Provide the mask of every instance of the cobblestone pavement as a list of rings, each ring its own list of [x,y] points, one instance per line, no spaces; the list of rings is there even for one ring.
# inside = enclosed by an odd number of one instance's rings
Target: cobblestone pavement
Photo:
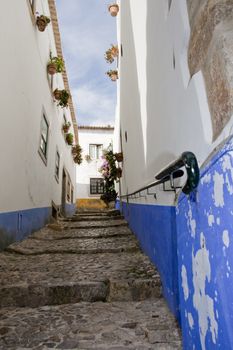
[[[181,349],[181,336],[175,320],[167,308],[165,301],[161,297],[161,287],[159,275],[146,256],[142,254],[134,237],[128,228],[126,222],[114,212],[115,218],[109,216],[109,212],[102,211],[98,213],[84,213],[74,216],[72,221],[62,221],[54,229],[47,227],[33,234],[27,239],[21,242],[13,244],[4,252],[0,253],[0,349],[69,349],[124,350],[128,349],[143,350],[159,349],[164,350]],[[95,229],[95,215],[105,220],[97,220]]]

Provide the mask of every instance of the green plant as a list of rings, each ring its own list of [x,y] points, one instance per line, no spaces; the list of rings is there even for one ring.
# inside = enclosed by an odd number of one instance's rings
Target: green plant
[[[49,17],[44,15],[41,15],[36,18],[40,20],[41,20],[47,23],[48,24],[49,24],[51,20],[50,19]]]
[[[50,62],[49,60],[48,65],[53,64],[56,66],[56,72],[58,73],[62,73],[64,70],[64,62],[62,58],[60,57],[52,57],[51,52],[50,55]]]
[[[72,153],[74,162],[80,165],[81,164],[83,160],[82,155],[82,149],[80,145],[78,144],[77,144],[73,146],[72,149]]]
[[[68,103],[70,96],[70,95],[65,89],[61,90],[56,89],[54,92],[55,99],[59,101],[58,106],[61,106],[63,108],[68,107]]]
[[[70,133],[66,134],[66,137],[65,137],[67,144],[72,146],[73,145],[73,141],[74,137],[72,133]]]
[[[106,61],[108,62],[106,63],[112,63],[114,62],[114,58],[118,56],[119,52],[118,47],[113,45],[111,45],[111,49],[110,47],[105,53],[105,57],[104,55]]]

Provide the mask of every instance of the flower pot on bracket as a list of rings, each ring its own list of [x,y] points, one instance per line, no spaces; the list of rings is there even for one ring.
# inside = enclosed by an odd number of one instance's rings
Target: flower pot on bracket
[[[115,4],[109,5],[108,9],[111,15],[111,16],[116,17],[119,11],[119,7],[118,4],[114,3]]]
[[[47,66],[47,70],[48,74],[53,75],[57,73],[56,64],[54,63],[49,63]]]
[[[47,26],[50,22],[50,18],[46,16],[42,15],[40,16],[38,16],[36,20],[36,24],[38,28],[38,29],[40,32],[44,32]]]
[[[115,157],[117,162],[122,162],[123,160],[123,153],[121,152],[117,153],[115,153]]]

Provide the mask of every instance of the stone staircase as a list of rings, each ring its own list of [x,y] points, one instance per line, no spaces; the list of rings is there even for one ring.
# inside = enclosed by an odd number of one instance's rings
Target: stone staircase
[[[161,285],[159,275],[148,259],[140,250],[136,239],[129,229],[127,223],[117,211],[101,210],[76,214],[71,218],[60,220],[58,225],[50,225],[33,234],[26,240],[13,244],[0,254],[0,349],[70,349],[123,350],[127,349],[142,350],[156,349],[167,350],[182,349],[179,328],[161,296]]]

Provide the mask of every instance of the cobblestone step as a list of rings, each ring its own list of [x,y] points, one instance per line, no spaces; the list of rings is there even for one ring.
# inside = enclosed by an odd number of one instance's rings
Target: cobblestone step
[[[93,220],[92,214],[87,221],[79,222],[64,222],[50,225],[32,235],[26,240],[13,244],[0,254],[0,349],[39,349],[72,349],[85,350],[89,349],[102,350],[125,350],[129,349],[148,350],[156,349],[165,350],[181,349],[181,340],[178,327],[173,317],[168,310],[161,296],[161,284],[159,274],[149,260],[140,250],[137,241],[129,229],[126,221],[121,219]]]
[[[79,215],[71,218],[63,219],[60,221],[65,222],[69,222],[86,221],[96,221],[94,222],[100,221],[104,221],[119,220],[123,220],[124,218],[123,216],[119,215],[112,216],[106,215],[99,216],[87,215]]]
[[[127,226],[121,226],[116,231],[115,227],[100,228],[70,229],[55,231],[47,227],[32,234],[28,239],[49,240],[73,239],[90,239],[94,238],[99,239],[103,238],[132,236],[132,232],[130,230]]]
[[[87,228],[94,228],[94,229],[98,228],[111,227],[115,227],[128,226],[128,223],[124,220],[110,220],[106,219],[108,220],[99,221],[99,222],[94,220],[92,221],[76,222],[69,221],[71,222],[64,222],[64,229],[73,229],[80,228],[78,229]]]
[[[20,242],[13,243],[13,244],[6,248],[6,251],[26,255],[56,254],[87,254],[110,253],[130,252],[134,252],[139,249],[137,240],[131,235],[126,237],[108,237],[100,239],[95,238],[89,239],[76,240],[72,239],[58,240],[53,241],[49,240],[27,239]]]
[[[114,209],[112,210],[108,210],[94,211],[90,211],[92,210],[87,211],[77,212],[75,215],[74,213],[74,217],[89,216],[93,216],[97,217],[104,216],[117,216],[121,215],[121,212],[118,210]]]
[[[181,349],[180,333],[176,323],[173,317],[170,313],[165,303],[162,299],[155,299],[154,301],[132,302],[118,302],[110,303],[96,302],[94,305],[89,303],[82,303],[70,305],[50,306],[46,306],[35,309],[29,308],[3,308],[0,312],[0,349],[39,349],[74,349],[83,350],[87,349],[104,350],[126,350],[130,349],[137,350],[176,350]]]

